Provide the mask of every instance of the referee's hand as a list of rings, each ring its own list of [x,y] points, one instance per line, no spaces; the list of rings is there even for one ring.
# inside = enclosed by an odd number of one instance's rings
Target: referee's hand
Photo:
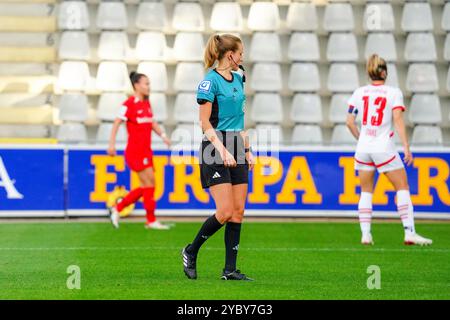
[[[236,167],[237,164],[236,161],[229,151],[225,149],[223,156],[222,156],[224,164],[227,167]]]

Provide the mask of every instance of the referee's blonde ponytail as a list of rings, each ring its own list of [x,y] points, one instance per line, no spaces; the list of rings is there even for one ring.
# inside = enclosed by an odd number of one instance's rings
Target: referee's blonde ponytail
[[[371,80],[386,80],[387,74],[387,68],[386,61],[382,58],[380,57],[376,54],[372,54],[369,58],[367,62],[367,71],[369,76]]]
[[[206,69],[211,68],[217,60],[221,60],[224,56],[226,52],[231,51],[236,52],[239,48],[242,43],[241,39],[238,37],[230,34],[226,34],[220,35],[216,34],[211,36],[208,41],[206,45],[204,56],[204,64]]]

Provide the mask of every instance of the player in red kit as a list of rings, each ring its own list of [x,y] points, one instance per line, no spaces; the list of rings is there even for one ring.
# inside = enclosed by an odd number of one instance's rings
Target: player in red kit
[[[166,145],[169,147],[171,142],[162,129],[154,119],[149,99],[150,84],[148,77],[143,74],[131,72],[130,78],[134,91],[134,95],[129,97],[124,103],[117,118],[114,122],[109,143],[108,154],[112,156],[116,155],[115,145],[117,132],[122,122],[126,122],[128,137],[127,145],[125,151],[125,158],[127,166],[138,175],[141,185],[142,186],[129,192],[125,198],[115,206],[110,209],[110,215],[112,223],[115,228],[119,228],[119,222],[120,212],[126,207],[143,197],[144,205],[146,212],[146,228],[151,229],[170,229],[156,220],[155,213],[156,204],[154,198],[155,183],[153,165],[153,152],[151,148],[151,134],[153,130],[161,137]]]

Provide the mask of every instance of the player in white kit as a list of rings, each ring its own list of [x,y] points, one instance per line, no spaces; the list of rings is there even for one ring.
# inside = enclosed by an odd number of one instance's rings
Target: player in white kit
[[[394,126],[403,146],[404,154],[403,160],[408,166],[412,164],[413,157],[410,151],[403,119],[403,113],[405,109],[402,93],[399,88],[384,85],[388,72],[385,60],[374,54],[369,59],[367,63],[367,71],[372,83],[356,89],[348,102],[349,106],[347,121],[347,126],[358,141],[355,156],[355,167],[361,180],[361,194],[358,207],[360,224],[362,233],[361,244],[374,244],[371,232],[372,204],[372,197],[374,182],[375,170],[386,175],[395,188],[397,197],[397,208],[405,230],[404,244],[409,245],[431,245],[433,241],[418,235],[415,231],[413,209],[406,172],[401,158],[395,147],[394,138]],[[361,130],[359,130],[355,122],[357,114],[361,119]]]

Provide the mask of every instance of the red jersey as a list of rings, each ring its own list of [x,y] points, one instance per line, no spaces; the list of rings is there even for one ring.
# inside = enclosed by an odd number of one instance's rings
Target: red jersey
[[[149,100],[140,101],[137,97],[131,96],[123,103],[118,118],[119,118],[126,122],[128,136],[128,140],[126,150],[131,153],[144,154],[151,152],[151,138],[153,115]]]

